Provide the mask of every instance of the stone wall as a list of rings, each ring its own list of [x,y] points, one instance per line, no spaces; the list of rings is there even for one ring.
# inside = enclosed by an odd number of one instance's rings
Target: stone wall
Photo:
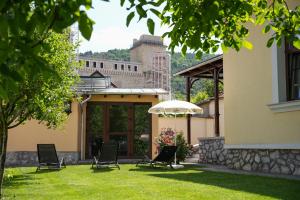
[[[17,152],[7,152],[6,157],[6,165],[9,166],[30,166],[37,165],[38,163],[38,161],[37,152],[25,151],[19,151]],[[78,163],[79,157],[80,159],[80,154],[77,152],[57,152],[59,160],[63,157],[67,165],[68,164],[74,164]]]
[[[224,149],[224,137],[219,137],[217,138],[199,138],[199,162],[205,164],[210,164],[223,165],[229,168],[242,170],[262,172],[271,173],[275,173],[296,175],[300,175],[300,150],[276,149]]]

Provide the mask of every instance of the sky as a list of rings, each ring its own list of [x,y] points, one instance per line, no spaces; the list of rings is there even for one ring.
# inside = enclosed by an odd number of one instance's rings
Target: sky
[[[133,39],[136,38],[138,39],[142,34],[149,34],[146,22],[146,20],[141,20],[139,23],[136,17],[130,23],[129,27],[126,27],[126,17],[130,12],[126,10],[126,8],[120,6],[120,0],[111,0],[110,2],[106,2],[97,0],[93,2],[93,8],[87,11],[89,16],[95,21],[93,32],[90,41],[85,40],[81,36],[81,44],[79,48],[79,52],[91,51],[96,52],[101,52],[106,51],[110,49],[126,49],[131,47]],[[153,19],[155,22],[155,35],[161,35],[168,30],[167,27],[160,27],[160,23],[157,18],[153,17]],[[167,46],[171,42],[165,39],[164,41]]]

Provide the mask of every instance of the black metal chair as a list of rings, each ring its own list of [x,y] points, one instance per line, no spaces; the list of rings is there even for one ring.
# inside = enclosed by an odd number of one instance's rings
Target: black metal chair
[[[92,163],[92,167],[93,169],[95,164],[96,168],[100,168],[106,166],[110,166],[112,165],[120,169],[118,162],[118,153],[119,145],[116,143],[103,143],[101,147],[100,153],[98,157],[94,156],[94,159]]]
[[[152,160],[148,159],[150,158],[144,157],[146,158],[142,160],[138,162],[137,162],[136,166],[138,166],[140,164],[149,164],[150,162],[150,166],[154,167],[158,164],[163,164],[170,165],[171,169],[172,167],[172,162],[174,161],[176,150],[177,152],[177,146],[164,146],[163,148],[157,156]]]
[[[36,171],[38,171],[42,169],[61,169],[62,167],[66,167],[65,163],[63,158],[59,161],[57,154],[56,149],[54,144],[37,144],[38,163],[38,167],[37,167]]]

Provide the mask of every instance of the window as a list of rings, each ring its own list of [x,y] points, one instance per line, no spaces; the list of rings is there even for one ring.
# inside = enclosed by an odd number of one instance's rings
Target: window
[[[137,66],[134,66],[134,71],[137,71]]]
[[[300,100],[300,50],[295,48],[291,43],[286,43],[285,49],[286,63],[286,74],[287,94],[287,99],[288,101],[295,100]]]
[[[131,65],[128,65],[128,71],[131,71]]]
[[[96,62],[93,62],[93,67],[96,68]]]
[[[121,70],[124,70],[124,64],[121,65]]]
[[[115,64],[114,67],[115,70],[119,69],[118,68],[117,64]]]
[[[103,62],[100,63],[100,68],[103,68]]]
[[[86,61],[86,67],[89,67],[89,61]]]
[[[272,49],[272,103],[268,105],[271,110],[278,113],[282,112],[286,112],[300,110],[300,51],[292,46],[294,45],[289,44],[283,40],[280,48],[275,44],[273,44]]]

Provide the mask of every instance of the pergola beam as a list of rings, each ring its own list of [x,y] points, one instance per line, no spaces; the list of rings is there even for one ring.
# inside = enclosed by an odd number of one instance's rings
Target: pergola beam
[[[189,114],[187,114],[187,138],[188,144],[191,144],[191,115]],[[192,85],[191,83],[191,79],[190,77],[186,77],[186,101],[189,102],[190,102],[190,95],[191,97],[190,93]]]
[[[215,136],[218,137],[219,137],[220,133],[219,122],[219,71],[216,67],[213,71],[214,81],[214,98],[215,102],[214,104],[215,110],[214,114],[215,126]]]

